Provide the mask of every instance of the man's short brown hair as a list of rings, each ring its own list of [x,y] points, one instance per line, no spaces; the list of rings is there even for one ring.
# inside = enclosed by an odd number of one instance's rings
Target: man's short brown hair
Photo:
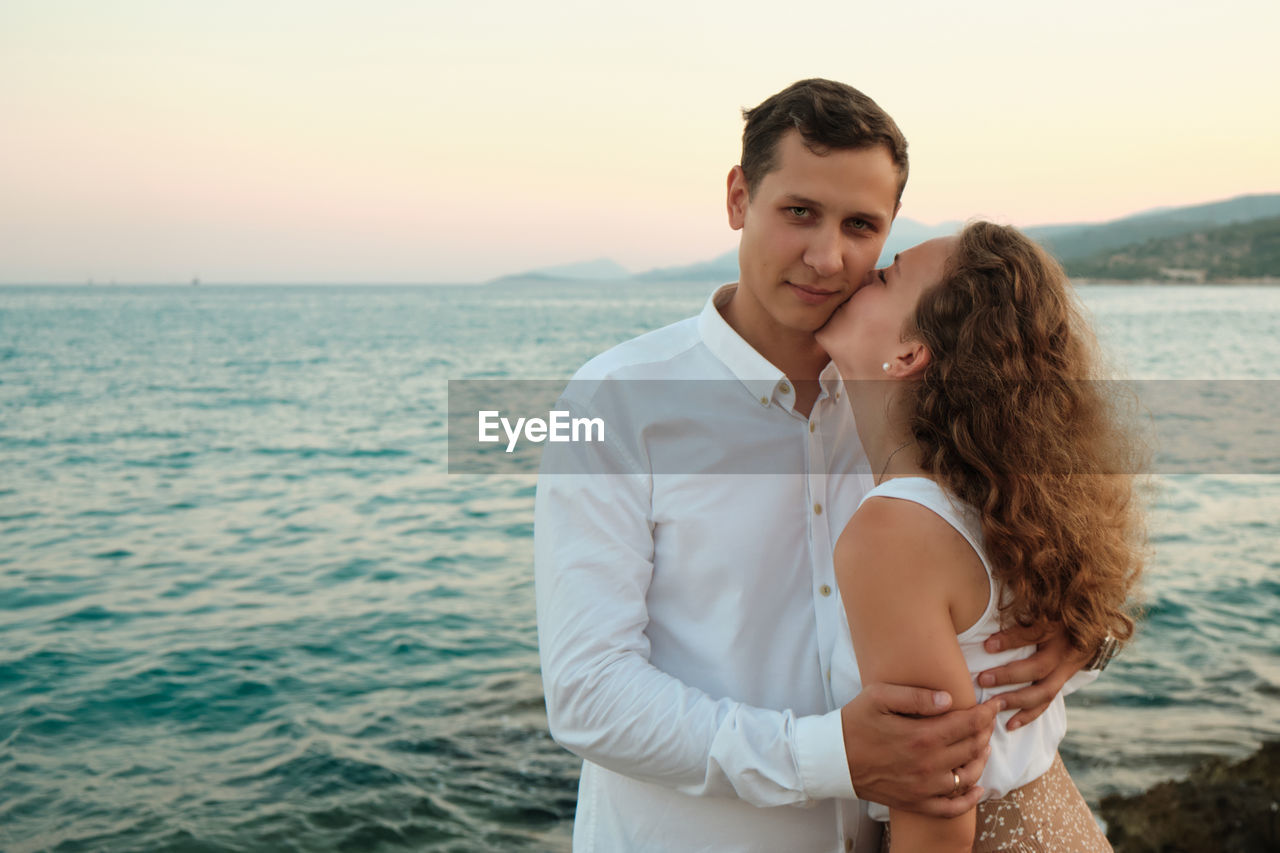
[[[745,121],[741,165],[747,184],[749,194],[753,195],[761,180],[777,167],[777,148],[779,140],[790,130],[798,130],[809,150],[820,155],[836,149],[864,149],[882,145],[887,148],[899,172],[898,200],[904,190],[908,174],[907,141],[893,119],[868,96],[846,84],[818,78],[800,80],[770,97],[754,108],[742,110]]]

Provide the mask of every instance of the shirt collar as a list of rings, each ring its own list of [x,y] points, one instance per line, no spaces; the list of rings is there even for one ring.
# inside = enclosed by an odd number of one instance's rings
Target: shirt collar
[[[720,310],[732,297],[738,286],[735,282],[721,286],[709,297],[698,319],[699,334],[707,347],[742,383],[758,401],[766,405],[775,398],[787,408],[794,406],[795,392],[785,374],[745,341],[725,320]],[[836,394],[842,381],[833,362],[828,362],[818,378],[822,389],[819,399]]]
[[[766,406],[780,386],[789,387],[785,374],[746,342],[725,320],[719,310],[733,297],[738,285],[734,283],[722,286],[711,295],[700,314],[698,323],[700,336],[708,348],[747,388],[754,398]]]
[[[819,375],[819,382],[822,390],[818,399],[823,399],[828,396],[832,396],[837,400],[841,399],[843,387],[843,380],[833,361],[829,361]]]

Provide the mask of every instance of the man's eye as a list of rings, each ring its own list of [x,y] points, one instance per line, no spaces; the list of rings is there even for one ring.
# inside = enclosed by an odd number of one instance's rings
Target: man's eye
[[[883,269],[877,271],[878,277],[882,283],[887,283],[886,280],[885,273]]]
[[[866,220],[858,219],[850,220],[850,227],[857,231],[868,230],[871,226]]]
[[[810,214],[808,208],[800,206],[792,206],[787,208],[787,211],[792,215],[801,218],[806,217]]]

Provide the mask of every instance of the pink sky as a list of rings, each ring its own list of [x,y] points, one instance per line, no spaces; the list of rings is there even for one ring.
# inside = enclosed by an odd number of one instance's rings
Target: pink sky
[[[724,177],[739,155],[739,111],[801,76],[832,76],[860,87],[894,114],[911,141],[912,175],[901,214],[925,223],[983,215],[1019,224],[1104,220],[1156,206],[1193,204],[1245,193],[1280,191],[1280,112],[1274,109],[1273,41],[1280,19],[1273,3],[1232,0],[1189,11],[1163,3],[1076,3],[1069,13],[1021,3],[904,3],[874,10],[833,2],[806,4],[804,15],[755,17],[739,3],[652,3],[635,12],[582,3],[373,4],[300,3],[47,3],[16,0],[0,10],[0,109],[6,118],[0,156],[0,282],[86,281],[474,281],[533,267],[607,256],[634,270],[707,259],[736,245],[724,215]]]

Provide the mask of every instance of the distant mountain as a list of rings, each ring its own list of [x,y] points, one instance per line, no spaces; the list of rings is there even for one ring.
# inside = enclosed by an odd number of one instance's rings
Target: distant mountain
[[[1042,243],[1074,274],[1079,262],[1107,265],[1112,254],[1143,256],[1154,249],[1134,249],[1149,242],[1195,234],[1204,234],[1222,226],[1280,217],[1280,194],[1254,194],[1206,204],[1174,208],[1161,208],[1103,223],[1050,224],[1024,228],[1025,233]],[[580,263],[548,267],[494,279],[493,283],[563,280],[659,282],[663,281],[726,282],[738,279],[737,248],[695,264],[655,268],[633,275],[614,262],[605,258]],[[957,221],[928,225],[906,218],[897,219],[888,237],[878,263],[889,264],[896,253],[933,237],[956,233],[963,224]],[[1248,274],[1226,272],[1228,267],[1215,263],[1211,276],[1240,277]],[[1112,270],[1122,269],[1121,261],[1115,261]],[[1266,267],[1270,262],[1265,257],[1261,262]]]
[[[547,280],[562,281],[566,280],[601,281],[626,280],[632,277],[630,272],[612,260],[605,258],[599,258],[593,260],[568,264],[552,266],[504,276],[494,279],[489,283],[508,282],[524,280]]]
[[[1193,206],[1150,211],[1104,223],[1037,226],[1023,229],[1030,236],[1042,243],[1064,263],[1094,256],[1099,253],[1154,239],[1177,236],[1218,226],[1280,216],[1280,194],[1260,194],[1243,196],[1223,201]]]
[[[637,274],[635,278],[641,281],[705,281],[728,282],[736,280],[739,272],[738,263],[738,250],[734,248],[710,260],[688,265],[657,268]]]
[[[1280,215],[1269,218],[1193,231],[1176,236],[1153,239],[1098,253],[1086,258],[1067,261],[1064,266],[1071,277],[1117,280],[1143,280],[1199,283],[1269,277],[1280,278]]]
[[[964,223],[957,221],[949,221],[934,225],[928,225],[903,217],[895,220],[876,266],[886,266],[892,263],[894,255],[906,249],[932,238],[956,234]]]

